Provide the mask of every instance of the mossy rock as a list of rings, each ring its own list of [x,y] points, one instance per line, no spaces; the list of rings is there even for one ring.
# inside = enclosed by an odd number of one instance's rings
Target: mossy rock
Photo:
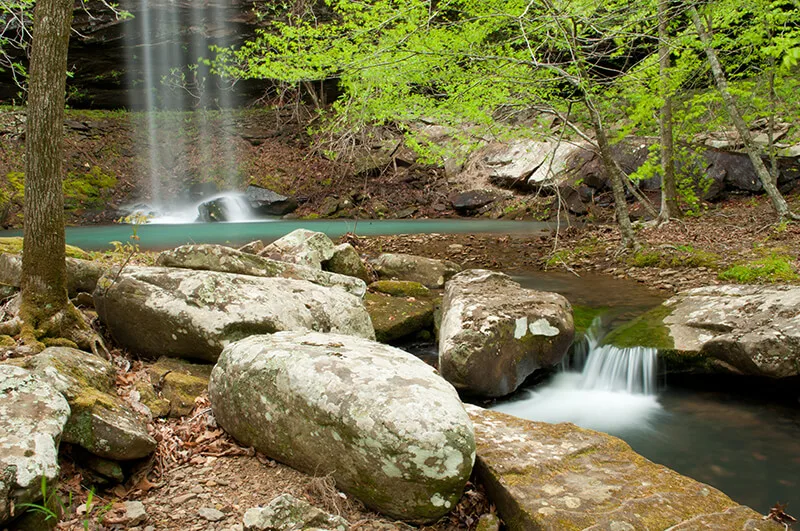
[[[162,397],[169,402],[169,417],[179,417],[187,415],[192,411],[196,398],[203,394],[208,388],[208,382],[213,366],[209,365],[194,364],[177,359],[164,357],[159,359],[149,370],[151,381],[155,386],[160,387]]]
[[[589,329],[596,318],[611,311],[609,307],[594,307],[578,305],[573,305],[573,320],[576,334],[584,334]]]
[[[603,343],[621,348],[644,347],[656,348],[660,351],[674,350],[674,342],[668,327],[664,322],[664,318],[672,314],[672,308],[662,305],[647,312],[627,323],[615,329],[605,336]]]
[[[23,248],[23,237],[0,237],[0,252],[5,253],[18,254],[22,252]],[[69,257],[87,260],[91,259],[91,255],[85,251],[77,247],[70,245],[65,245],[66,256]]]
[[[433,317],[434,309],[441,298],[435,297],[415,298],[395,297],[381,293],[368,293],[365,298],[365,305],[372,321],[374,327],[377,340],[385,343],[405,337],[433,327]]]
[[[11,336],[5,335],[0,335],[0,348],[9,348],[14,347],[16,346],[16,342]]]
[[[375,281],[369,285],[369,289],[373,291],[399,297],[425,297],[430,295],[430,290],[425,286],[418,282],[409,281],[387,280]]]
[[[139,393],[140,401],[149,408],[151,413],[154,418],[169,417],[171,406],[170,401],[164,398],[160,397],[151,383],[143,381],[140,381],[135,384],[136,389]]]

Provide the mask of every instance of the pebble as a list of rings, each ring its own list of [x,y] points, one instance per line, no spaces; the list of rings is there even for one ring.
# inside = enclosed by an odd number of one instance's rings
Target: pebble
[[[220,511],[216,509],[207,507],[202,507],[198,512],[199,516],[210,522],[216,522],[225,518],[225,514]]]
[[[172,500],[174,504],[179,505],[180,505],[196,497],[196,493],[190,493],[186,494],[177,496]]]
[[[199,494],[205,491],[203,487],[199,485],[196,485],[190,489],[191,494],[192,493]]]
[[[219,484],[215,481],[213,480],[209,480],[204,484],[208,487],[214,487],[218,485]]]
[[[128,526],[135,526],[146,521],[148,517],[148,515],[142,502],[138,501],[127,501],[124,502],[126,518]]]

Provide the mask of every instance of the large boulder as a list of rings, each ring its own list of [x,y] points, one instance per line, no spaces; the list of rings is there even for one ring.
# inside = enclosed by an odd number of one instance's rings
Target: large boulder
[[[66,257],[67,277],[67,288],[69,296],[72,297],[81,292],[91,293],[95,288],[98,280],[110,269],[106,266],[95,261]],[[21,284],[22,266],[22,254],[0,253],[0,283],[20,288]]]
[[[784,527],[764,518],[748,507],[738,504],[716,489],[649,461],[636,453],[623,441],[607,434],[579,428],[572,424],[550,424],[525,420],[473,406],[466,407],[474,423],[477,448],[476,474],[510,531],[592,529],[627,531],[675,529],[709,529],[778,531]]]
[[[253,185],[249,185],[245,191],[245,195],[253,212],[258,215],[277,216],[282,216],[292,212],[299,206],[295,199],[277,193],[271,190]]]
[[[282,332],[265,336],[253,336],[227,346],[210,377],[209,392],[216,421],[237,440],[299,470],[318,475],[331,474],[339,487],[379,512],[400,519],[418,522],[435,520],[455,507],[472,469],[474,454],[473,429],[455,390],[428,365],[404,351],[361,338],[333,334]]]
[[[380,279],[392,279],[418,282],[429,288],[436,289],[442,288],[446,281],[462,269],[459,265],[451,261],[434,259],[414,255],[395,253],[385,253],[370,262]]]
[[[226,344],[254,334],[262,334],[285,330],[297,330],[330,332],[374,338],[374,331],[361,299],[340,289],[322,287],[306,281],[282,278],[267,278],[218,272],[156,267],[128,267],[116,278],[109,276],[102,278],[94,292],[95,306],[100,318],[120,345],[136,354],[151,357],[165,356],[215,361]]]
[[[335,247],[333,256],[325,265],[325,269],[331,272],[358,278],[367,283],[371,281],[371,276],[367,268],[358,253],[352,245],[348,243],[343,243]]]
[[[59,442],[70,412],[66,399],[53,387],[35,377],[32,373],[22,368],[0,364],[0,525],[19,513],[14,511],[14,507],[24,503],[31,503],[41,499],[42,478],[52,485],[59,476],[58,452]]]
[[[366,292],[366,284],[361,280],[352,277],[324,271],[313,267],[275,260],[220,245],[200,244],[202,245],[186,245],[162,252],[157,259],[157,266],[174,267],[222,272],[265,277],[276,277],[306,280],[322,286],[337,286],[359,297],[363,297]]]
[[[554,366],[563,358],[572,342],[574,335],[572,308],[563,296],[552,293],[524,289],[505,274],[483,270],[467,270],[455,276],[447,283],[442,306],[442,317],[439,336],[439,369],[443,377],[461,391],[479,396],[498,397],[511,393],[536,369]]]
[[[696,288],[682,292],[664,302],[661,306],[610,333],[603,341],[618,346],[644,346],[657,348],[669,371],[726,372],[781,378],[800,375],[800,286],[719,285]]]
[[[322,263],[331,259],[335,252],[335,245],[325,233],[311,231],[306,229],[297,229],[268,245],[258,254],[271,259],[295,263],[321,269]]]
[[[156,442],[147,430],[146,420],[135,412],[117,396],[114,383],[116,373],[111,363],[93,354],[66,347],[49,347],[37,355],[26,359],[24,363],[27,369],[59,391],[65,396],[72,411],[63,432],[63,441],[78,445],[95,455],[108,459],[121,460],[139,459],[152,453],[156,447]]]

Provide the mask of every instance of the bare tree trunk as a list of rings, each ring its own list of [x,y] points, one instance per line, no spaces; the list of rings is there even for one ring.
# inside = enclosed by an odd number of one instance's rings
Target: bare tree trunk
[[[669,86],[670,50],[667,41],[668,37],[667,26],[669,18],[668,13],[669,0],[658,0],[659,65],[660,79],[663,102],[659,117],[662,177],[662,190],[661,207],[658,219],[660,223],[666,222],[672,217],[680,217],[680,210],[678,205],[674,158],[674,142],[672,126],[672,99]]]
[[[619,167],[613,158],[610,145],[599,113],[588,95],[584,95],[584,103],[589,111],[598,147],[603,164],[610,179],[615,206],[615,213],[621,233],[623,248],[634,249],[638,247],[630,219],[625,196],[624,181],[627,177],[623,175]]]
[[[767,194],[770,198],[775,210],[781,218],[800,219],[800,217],[790,211],[787,203],[780,193],[762,159],[758,149],[753,140],[749,129],[737,108],[734,100],[729,91],[726,77],[711,42],[711,37],[702,22],[696,8],[692,7],[690,13],[698,35],[702,43],[718,90],[744,145],[746,151]]]

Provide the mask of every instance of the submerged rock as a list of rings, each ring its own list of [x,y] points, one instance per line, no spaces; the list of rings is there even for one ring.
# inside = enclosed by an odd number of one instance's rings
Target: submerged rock
[[[374,329],[361,299],[340,289],[322,287],[303,280],[268,278],[217,272],[157,267],[127,267],[117,279],[104,276],[94,294],[98,315],[118,343],[130,351],[141,356],[191,358],[214,362],[226,344],[254,334],[262,334],[285,330],[323,331],[374,338]]]
[[[716,489],[649,461],[636,453],[623,441],[609,435],[577,427],[571,424],[550,424],[530,421],[473,406],[466,406],[475,427],[477,450],[476,473],[510,531],[586,529],[621,530],[709,529],[778,531],[784,527],[764,518],[748,507],[738,504]]]
[[[442,317],[439,335],[439,369],[443,377],[461,391],[481,396],[498,397],[511,393],[536,369],[554,366],[563,358],[572,342],[574,335],[572,308],[563,296],[552,293],[524,289],[505,274],[483,270],[467,270],[453,277],[447,284],[442,305]]]
[[[331,474],[340,488],[364,502],[367,506],[393,517],[416,522],[433,521],[451,510],[460,497],[471,470],[474,457],[473,429],[455,390],[435,373],[434,369],[405,351],[360,338],[331,334],[282,332],[267,336],[253,336],[227,346],[212,373],[209,389],[214,415],[220,425],[237,440],[299,470],[317,475]]]
[[[669,371],[726,372],[782,378],[800,375],[800,286],[786,286],[720,285],[691,289],[680,293],[664,302],[661,306],[610,333],[603,342],[621,347],[642,346],[657,348]]]
[[[161,266],[213,271],[265,277],[276,277],[306,280],[322,286],[334,286],[339,287],[359,297],[363,297],[366,292],[366,286],[363,281],[352,277],[324,271],[317,268],[275,260],[220,245],[201,244],[199,245],[186,245],[162,252],[157,259],[157,264]]]
[[[49,347],[37,355],[24,360],[26,368],[51,385],[66,397],[71,409],[70,417],[64,429],[63,441],[78,445],[95,455],[108,459],[121,460],[137,459],[149,455],[155,450],[156,442],[147,431],[146,421],[117,396],[114,383],[116,373],[114,367],[107,361],[93,354],[66,347]]]
[[[461,267],[453,262],[412,255],[395,253],[385,253],[370,262],[380,279],[412,281],[420,283],[429,288],[436,289],[442,288],[447,280],[460,271]]]
[[[70,413],[70,409],[65,398],[53,387],[39,379],[23,368],[0,364],[0,525],[20,514],[20,510],[14,511],[14,507],[24,503],[32,503],[41,499],[42,478],[49,484],[53,484],[59,476],[58,447],[62,432]]]
[[[318,269],[322,269],[322,263],[331,259],[335,252],[335,246],[328,236],[320,232],[316,232],[305,229],[297,229],[273,242],[260,251],[258,255],[277,260],[294,263],[312,267]]]

